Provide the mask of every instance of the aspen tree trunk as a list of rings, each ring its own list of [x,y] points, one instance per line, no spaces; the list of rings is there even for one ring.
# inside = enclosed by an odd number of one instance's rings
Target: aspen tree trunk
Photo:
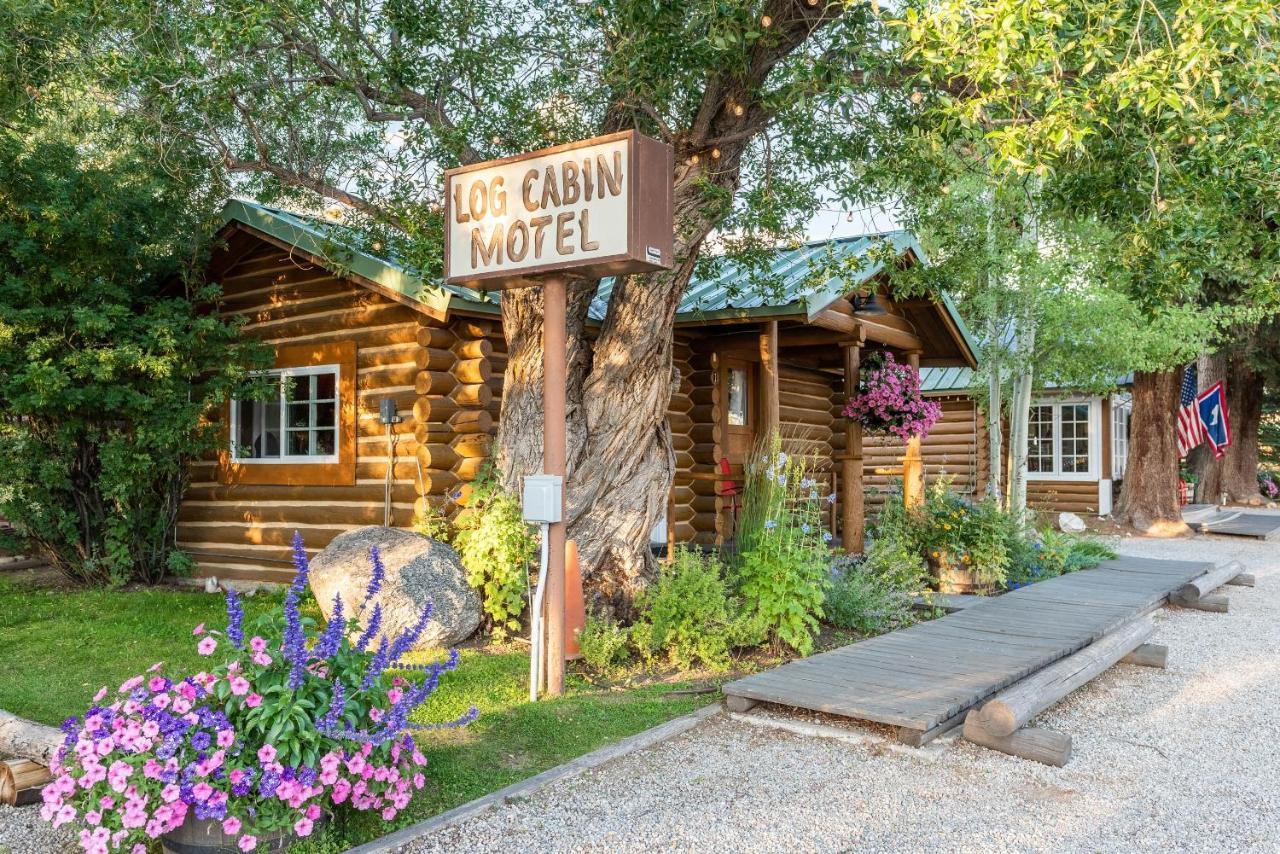
[[[1010,406],[1010,478],[1008,496],[1008,511],[1020,519],[1025,516],[1027,505],[1027,468],[1029,413],[1033,388],[1033,370],[1030,357],[1034,352],[1037,331],[1035,318],[1028,312],[1016,334],[1017,355],[1021,364],[1019,373],[1015,376]]]
[[[1148,535],[1171,536],[1187,532],[1187,527],[1182,520],[1177,491],[1179,460],[1176,435],[1176,422],[1183,370],[1161,372],[1135,372],[1132,393],[1131,438],[1124,485],[1115,515],[1117,523],[1129,525]]]
[[[988,367],[988,403],[986,415],[988,438],[989,473],[988,477],[987,492],[994,497],[998,504],[1003,505],[1003,491],[1001,482],[1003,467],[1003,438],[1001,416],[1003,405],[1003,372],[998,345],[989,344],[990,352]],[[997,325],[994,319],[988,323],[988,341],[992,342],[999,333]]]

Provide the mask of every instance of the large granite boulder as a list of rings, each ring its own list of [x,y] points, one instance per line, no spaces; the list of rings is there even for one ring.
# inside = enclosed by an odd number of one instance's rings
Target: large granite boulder
[[[467,582],[465,571],[456,552],[448,545],[408,531],[379,526],[368,526],[339,535],[311,561],[310,584],[326,619],[330,618],[336,593],[341,594],[347,618],[358,612],[372,576],[371,548],[378,547],[386,571],[380,592],[360,617],[363,630],[377,602],[382,607],[380,638],[384,634],[392,640],[417,622],[426,603],[433,603],[433,614],[414,649],[427,649],[456,645],[476,631],[483,612],[479,595]]]

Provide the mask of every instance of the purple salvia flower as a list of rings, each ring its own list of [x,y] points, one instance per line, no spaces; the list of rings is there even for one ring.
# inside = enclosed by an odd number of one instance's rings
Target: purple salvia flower
[[[390,663],[390,651],[387,638],[383,636],[380,641],[378,649],[370,663],[361,684],[361,690],[369,690]]]
[[[318,641],[313,651],[313,658],[327,660],[337,652],[346,627],[343,609],[343,602],[340,593],[335,595],[332,615]]]
[[[355,647],[357,651],[362,652],[366,651],[373,638],[378,634],[380,627],[382,616],[381,604],[377,604],[374,608],[367,626],[363,633],[358,638]]]
[[[433,603],[429,601],[423,609],[418,622],[412,627],[395,640],[391,648],[388,666],[396,664],[403,655],[410,650],[424,631],[433,611]]]
[[[234,589],[229,588],[226,595],[226,608],[228,620],[226,635],[235,648],[243,650],[243,629],[244,611],[242,603]]]
[[[374,545],[370,550],[370,559],[372,567],[372,572],[359,613],[363,613],[364,610],[380,591],[385,577],[385,566],[381,556],[380,549]]]
[[[286,595],[283,608],[286,625],[283,634],[282,652],[285,658],[291,665],[288,684],[292,690],[297,690],[303,682],[306,659],[306,637],[299,611],[299,602],[306,587],[309,573],[309,562],[307,558],[300,533],[295,532],[293,539],[293,557],[296,571],[294,579]]]

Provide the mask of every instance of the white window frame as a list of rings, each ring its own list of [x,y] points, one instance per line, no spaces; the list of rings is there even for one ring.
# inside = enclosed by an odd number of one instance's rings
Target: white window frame
[[[1128,394],[1116,394],[1111,397],[1111,421],[1110,425],[1112,457],[1111,464],[1112,480],[1122,480],[1127,469],[1127,460],[1129,447],[1128,428],[1132,413],[1132,396]],[[1123,413],[1123,429],[1121,429],[1120,418]]]
[[[1052,443],[1053,447],[1053,472],[1035,472],[1028,470],[1027,475],[1028,481],[1086,482],[1099,480],[1101,475],[1101,397],[1056,397],[1033,400],[1031,407],[1042,406],[1052,407],[1053,417]],[[1063,472],[1061,461],[1062,446],[1061,425],[1062,406],[1087,404],[1089,408],[1087,437],[1089,442],[1088,470],[1084,472]],[[1032,439],[1028,433],[1028,442]]]
[[[239,426],[240,400],[231,399],[229,442],[231,458],[236,464],[246,465],[315,464],[319,465],[340,463],[342,420],[341,415],[343,402],[341,398],[342,368],[340,364],[319,365],[268,369],[257,373],[258,376],[278,377],[284,379],[332,373],[335,377],[334,400],[335,423],[334,428],[334,453],[326,455],[282,455],[278,457],[238,457],[236,438]],[[281,414],[280,439],[282,449],[288,446],[287,411],[288,402],[283,397],[284,383],[281,382],[280,410]]]

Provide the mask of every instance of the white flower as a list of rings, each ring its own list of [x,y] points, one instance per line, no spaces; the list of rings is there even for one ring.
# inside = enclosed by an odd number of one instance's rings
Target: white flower
[[[833,540],[831,532],[823,532],[823,541],[829,543]]]
[[[802,525],[802,532],[806,534],[810,533],[811,529],[810,525],[806,523]]]
[[[835,493],[832,493],[827,496],[826,501],[830,504],[834,504],[837,498]]]
[[[819,497],[817,490],[811,490],[808,496],[810,500],[817,500]]]

